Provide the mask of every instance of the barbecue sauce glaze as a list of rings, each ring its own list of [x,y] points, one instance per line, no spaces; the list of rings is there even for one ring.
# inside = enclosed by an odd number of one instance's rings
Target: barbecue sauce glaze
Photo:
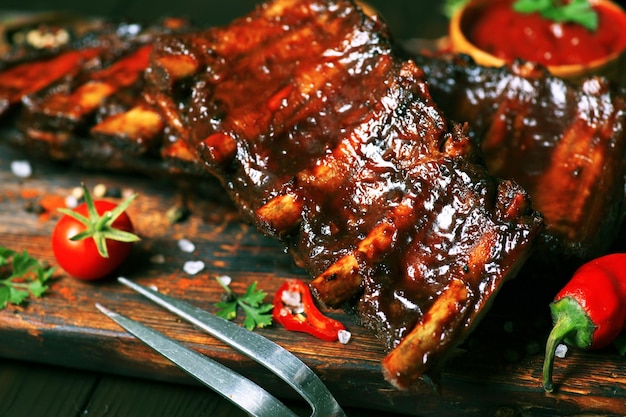
[[[225,27],[163,41],[155,46],[155,62],[170,62],[176,55],[200,63],[194,76],[176,81],[161,67],[153,68],[154,84],[167,91],[187,129],[188,139],[209,171],[218,176],[242,213],[263,232],[280,240],[297,263],[313,275],[312,290],[322,304],[353,309],[364,325],[374,330],[391,352],[420,324],[430,322],[433,308],[453,288],[460,289],[449,310],[428,335],[429,349],[409,349],[408,362],[417,366],[412,370],[391,371],[389,377],[396,386],[406,386],[460,342],[507,277],[512,276],[526,257],[542,221],[530,208],[526,193],[512,182],[495,180],[480,163],[475,144],[460,125],[448,122],[431,99],[423,73],[413,62],[399,59],[381,21],[367,16],[349,1],[276,1],[260,5],[253,13]],[[392,360],[390,366],[403,361]]]

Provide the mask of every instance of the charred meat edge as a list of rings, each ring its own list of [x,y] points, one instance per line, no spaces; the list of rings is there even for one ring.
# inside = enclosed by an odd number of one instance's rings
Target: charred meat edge
[[[515,179],[530,195],[535,208],[544,216],[546,227],[540,238],[537,254],[553,263],[555,257],[577,264],[606,253],[620,232],[625,204],[626,142],[626,102],[622,88],[601,77],[589,77],[574,84],[549,75],[546,69],[536,64],[521,61],[499,68],[477,66],[469,57],[444,55],[435,57],[424,54],[412,54],[413,58],[426,73],[431,94],[447,116],[458,121],[470,121],[471,135],[480,143],[489,172],[499,177]]]
[[[276,1],[261,4],[249,15],[227,26],[181,36],[159,38],[149,73],[163,112],[171,117],[167,124],[177,127],[210,172],[220,179],[243,215],[265,233],[282,241],[297,263],[312,274],[311,288],[321,303],[333,307],[353,305],[362,322],[382,339],[390,352],[383,362],[384,374],[392,384],[406,389],[464,338],[507,277],[513,276],[530,252],[532,242],[541,228],[541,218],[530,206],[527,194],[513,182],[494,179],[479,163],[475,145],[462,127],[447,121],[430,96],[423,72],[412,62],[398,58],[383,22],[365,15],[349,1]],[[197,72],[179,71],[179,62]]]

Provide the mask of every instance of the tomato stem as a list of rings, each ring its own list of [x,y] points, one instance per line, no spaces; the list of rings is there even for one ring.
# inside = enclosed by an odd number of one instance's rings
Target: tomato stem
[[[106,239],[109,239],[124,242],[134,242],[140,240],[135,234],[114,228],[113,224],[120,215],[127,210],[130,205],[138,195],[134,194],[111,210],[105,211],[101,216],[97,210],[95,204],[86,186],[83,182],[81,185],[83,187],[85,203],[87,207],[88,218],[72,210],[62,208],[58,210],[62,213],[72,217],[83,224],[85,226],[85,230],[71,237],[71,240],[79,240],[92,238],[101,257],[105,258],[109,257],[106,243]]]

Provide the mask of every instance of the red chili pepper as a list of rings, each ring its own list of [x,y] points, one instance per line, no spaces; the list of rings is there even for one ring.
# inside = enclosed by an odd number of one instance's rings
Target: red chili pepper
[[[568,283],[556,296],[550,305],[554,326],[547,341],[546,352],[543,368],[543,387],[548,392],[552,392],[553,388],[552,377],[552,372],[555,350],[558,345],[563,342],[569,345],[584,349],[596,349],[604,347],[612,343],[621,332],[626,329],[626,254],[619,253],[603,256],[585,264],[578,269]]]
[[[337,341],[339,330],[345,330],[345,326],[340,322],[322,314],[315,304],[312,297],[309,287],[303,281],[296,279],[289,279],[283,284],[275,294],[274,301],[273,317],[275,321],[281,324],[287,329],[293,331],[305,332],[326,341]]]

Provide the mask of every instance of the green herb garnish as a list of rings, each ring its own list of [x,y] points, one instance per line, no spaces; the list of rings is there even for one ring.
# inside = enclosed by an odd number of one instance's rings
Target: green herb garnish
[[[596,30],[598,26],[598,15],[587,0],[572,0],[567,3],[557,0],[516,0],[513,5],[513,9],[518,12],[527,14],[537,12],[541,14],[544,18],[557,22],[570,22],[579,24],[592,31]]]
[[[51,277],[53,272],[53,268],[43,266],[41,262],[29,255],[25,250],[21,253],[0,246],[0,309],[4,309],[10,304],[18,305],[25,301],[30,296],[39,297],[45,293],[49,287],[45,284]]]
[[[592,31],[596,30],[598,26],[598,16],[597,11],[592,8],[588,0],[572,0],[566,3],[559,0],[516,0],[513,5],[513,9],[517,12],[527,14],[538,12],[545,18],[557,22],[570,22],[579,24]],[[445,0],[443,7],[443,14],[449,18],[459,9],[469,2],[469,0]]]
[[[272,324],[272,316],[270,312],[274,304],[262,303],[267,294],[261,290],[257,290],[257,283],[255,282],[249,285],[244,295],[238,296],[225,284],[218,278],[217,280],[227,293],[225,299],[214,305],[219,309],[216,314],[221,317],[228,320],[236,319],[238,306],[244,311],[245,317],[243,324],[248,330],[252,330],[256,327],[262,328]]]
[[[446,0],[443,5],[442,10],[443,15],[449,18],[451,18],[457,11],[458,10],[464,6],[469,0]]]

